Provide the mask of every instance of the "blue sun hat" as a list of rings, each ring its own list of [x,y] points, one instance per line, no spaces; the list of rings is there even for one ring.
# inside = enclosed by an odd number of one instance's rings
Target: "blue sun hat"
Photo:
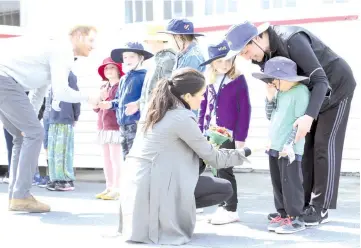
[[[137,42],[127,42],[124,47],[112,50],[111,55],[111,59],[115,62],[119,63],[123,63],[123,53],[126,52],[132,52],[140,54],[143,56],[144,56],[144,60],[146,60],[154,56],[153,55],[153,54],[145,50],[142,44]]]
[[[250,41],[268,29],[270,25],[269,23],[265,23],[257,27],[253,24],[247,21],[246,22],[239,24],[231,26],[227,32],[225,38],[230,48],[230,51],[227,56],[226,59],[230,59],[234,57],[240,53]]]
[[[264,68],[264,72],[252,73],[253,77],[268,83],[274,79],[285,80],[285,81],[294,82],[301,82],[306,83],[310,82],[308,77],[300,76],[297,73],[297,66],[295,62],[285,57],[278,56],[271,59],[266,62]]]
[[[160,31],[157,33],[162,33],[174,35],[193,35],[197,37],[198,36],[204,36],[204,35],[199,33],[195,33],[193,23],[187,19],[172,19],[168,24],[165,31]]]
[[[208,51],[209,59],[201,64],[200,66],[203,66],[209,64],[215,60],[226,57],[228,53],[230,50],[228,44],[226,40],[224,40],[219,43],[215,45],[209,45],[208,47]]]

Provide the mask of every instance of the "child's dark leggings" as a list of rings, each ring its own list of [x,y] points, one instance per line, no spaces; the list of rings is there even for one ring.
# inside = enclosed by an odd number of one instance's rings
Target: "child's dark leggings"
[[[274,198],[275,206],[278,212],[284,217],[288,215],[293,217],[302,215],[304,204],[304,196],[303,181],[301,161],[295,161],[291,164],[289,164],[289,158],[284,158],[278,159],[278,157],[269,156],[269,162],[271,178],[274,194]]]
[[[129,152],[133,144],[136,134],[137,129],[137,125],[135,122],[134,124],[124,125],[120,126],[120,132],[122,139],[121,145],[122,149],[123,159],[124,161]]]
[[[229,168],[224,168],[217,170],[217,177],[224,179],[230,182],[232,186],[233,190],[233,193],[231,197],[226,201],[220,204],[220,206],[222,206],[228,211],[236,212],[237,210],[238,199],[237,196],[237,184],[235,176],[234,177],[233,167],[227,167]],[[223,144],[222,144],[220,148],[233,149],[235,149],[235,145],[234,141],[232,142],[228,141]]]

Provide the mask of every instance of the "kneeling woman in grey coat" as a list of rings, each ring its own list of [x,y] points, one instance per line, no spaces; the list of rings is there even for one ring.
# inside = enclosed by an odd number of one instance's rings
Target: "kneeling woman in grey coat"
[[[174,71],[171,79],[164,79],[159,82],[153,93],[149,106],[145,122],[140,124],[133,146],[126,159],[123,173],[125,185],[121,192],[122,224],[122,233],[126,240],[145,243],[181,245],[189,242],[194,231],[196,220],[196,207],[205,207],[218,204],[230,198],[233,192],[230,183],[223,179],[199,176],[199,158],[203,159],[216,169],[224,168],[242,164],[246,159],[246,149],[232,150],[214,148],[203,135],[198,126],[195,114],[190,110],[197,110],[200,106],[206,88],[204,76],[198,71],[188,68],[184,68]]]

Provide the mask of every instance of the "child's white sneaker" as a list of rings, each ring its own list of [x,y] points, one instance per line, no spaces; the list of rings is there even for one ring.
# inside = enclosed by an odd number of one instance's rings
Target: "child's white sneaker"
[[[199,208],[197,209],[196,210],[196,214],[199,214],[204,212],[204,209],[203,208]]]
[[[211,218],[210,223],[214,225],[220,225],[227,224],[240,221],[240,219],[238,213],[238,212],[227,211],[227,210],[222,207],[219,207],[215,213]]]

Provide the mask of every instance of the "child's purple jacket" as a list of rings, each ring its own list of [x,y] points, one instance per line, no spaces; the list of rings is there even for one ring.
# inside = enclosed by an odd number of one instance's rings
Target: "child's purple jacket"
[[[224,85],[219,89],[218,96],[217,106],[215,106],[215,99],[216,97],[213,85],[208,85],[204,95],[204,99],[201,104],[199,115],[199,126],[202,132],[209,128],[211,117],[211,110],[215,111],[216,117],[216,122],[218,126],[226,128],[233,131],[233,137],[236,141],[240,141],[244,142],[247,138],[251,115],[251,108],[247,83],[245,77],[242,75]]]

